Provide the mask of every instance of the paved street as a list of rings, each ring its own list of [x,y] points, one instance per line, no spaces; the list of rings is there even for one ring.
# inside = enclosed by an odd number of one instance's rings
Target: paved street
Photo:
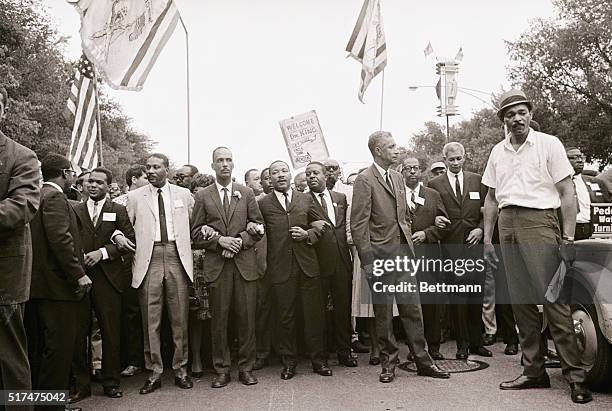
[[[331,361],[334,377],[321,377],[312,373],[307,362],[302,361],[298,369],[299,374],[290,381],[282,381],[279,377],[281,366],[273,365],[257,372],[259,384],[247,388],[237,381],[237,370],[233,370],[231,384],[223,389],[210,389],[212,373],[207,373],[202,379],[194,381],[194,389],[182,390],[174,386],[172,373],[165,373],[161,390],[145,396],[137,394],[146,376],[142,375],[122,380],[125,398],[113,400],[103,397],[101,386],[94,386],[94,396],[78,404],[85,410],[201,410],[205,409],[226,410],[405,410],[411,409],[430,410],[456,409],[509,410],[575,409],[612,409],[612,393],[602,394],[596,393],[594,401],[586,405],[579,405],[571,403],[569,386],[565,382],[559,369],[549,370],[552,387],[548,389],[512,392],[498,390],[500,381],[511,379],[521,374],[520,355],[510,357],[503,354],[504,345],[499,343],[491,347],[495,357],[485,360],[491,366],[483,370],[452,375],[450,380],[438,380],[422,377],[397,369],[396,380],[390,384],[378,383],[379,366],[367,366],[368,354],[361,354],[359,368],[336,367]],[[450,357],[455,355],[454,342],[447,342],[442,348],[442,353]],[[401,358],[406,358],[404,346]]]

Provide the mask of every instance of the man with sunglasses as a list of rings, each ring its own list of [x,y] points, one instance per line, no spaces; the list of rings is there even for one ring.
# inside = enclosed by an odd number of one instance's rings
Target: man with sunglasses
[[[191,184],[194,176],[199,172],[198,168],[194,165],[186,164],[181,167],[175,174],[175,180],[177,185],[184,188],[190,189]]]

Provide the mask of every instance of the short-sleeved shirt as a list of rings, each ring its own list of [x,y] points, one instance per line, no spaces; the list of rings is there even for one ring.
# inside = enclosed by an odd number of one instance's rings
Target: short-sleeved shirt
[[[567,177],[573,175],[574,171],[567,157],[565,149],[560,140],[556,137],[530,129],[527,139],[515,152],[510,140],[510,134],[495,146],[491,152],[482,180],[484,185],[495,189],[496,196],[500,209],[510,205],[538,209],[548,209],[561,207],[560,198],[555,184]]]

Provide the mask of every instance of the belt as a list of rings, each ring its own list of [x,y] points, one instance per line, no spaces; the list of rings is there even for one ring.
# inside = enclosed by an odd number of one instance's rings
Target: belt
[[[169,241],[164,243],[164,242],[159,241],[155,241],[154,244],[154,246],[172,245],[174,245],[177,243],[174,241]]]
[[[503,210],[512,210],[510,209],[525,210],[544,211],[553,211],[556,210],[551,208],[547,209],[538,209],[529,207],[525,207],[516,205],[505,205],[505,206],[500,209]]]

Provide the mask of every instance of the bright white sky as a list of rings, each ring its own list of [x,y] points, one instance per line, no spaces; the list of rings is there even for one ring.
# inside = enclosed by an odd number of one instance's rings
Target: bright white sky
[[[366,144],[368,135],[380,126],[381,75],[377,77],[366,92],[364,105],[357,100],[361,66],[352,59],[346,59],[345,48],[364,0],[175,0],[190,33],[192,124],[191,160],[201,171],[210,173],[211,151],[215,146],[226,145],[233,151],[235,166],[234,174],[240,183],[246,169],[263,168],[276,159],[289,160],[278,121],[314,109],[318,114],[331,156],[342,162],[369,162],[371,158]],[[383,128],[392,132],[399,145],[407,145],[413,133],[421,129],[426,121],[445,121],[436,116],[437,97],[432,87],[409,91],[411,85],[435,85],[435,58],[453,57],[462,46],[464,58],[460,68],[459,86],[490,92],[509,87],[505,68],[510,64],[504,42],[518,37],[535,17],[552,17],[554,10],[550,0],[516,0],[509,2],[494,0],[381,0],[388,55],[385,83]],[[178,167],[187,161],[186,90],[184,33],[180,24],[158,60],[141,92],[107,90],[108,94],[121,103],[135,128],[150,135],[158,143],[157,151],[166,153]],[[62,35],[72,36],[66,53],[74,60],[80,56],[79,15],[65,0],[48,0],[49,10]],[[485,103],[459,92],[458,101],[462,115],[451,118],[452,123],[468,118],[473,111],[486,107]],[[435,52],[426,59],[423,51],[430,40]]]

